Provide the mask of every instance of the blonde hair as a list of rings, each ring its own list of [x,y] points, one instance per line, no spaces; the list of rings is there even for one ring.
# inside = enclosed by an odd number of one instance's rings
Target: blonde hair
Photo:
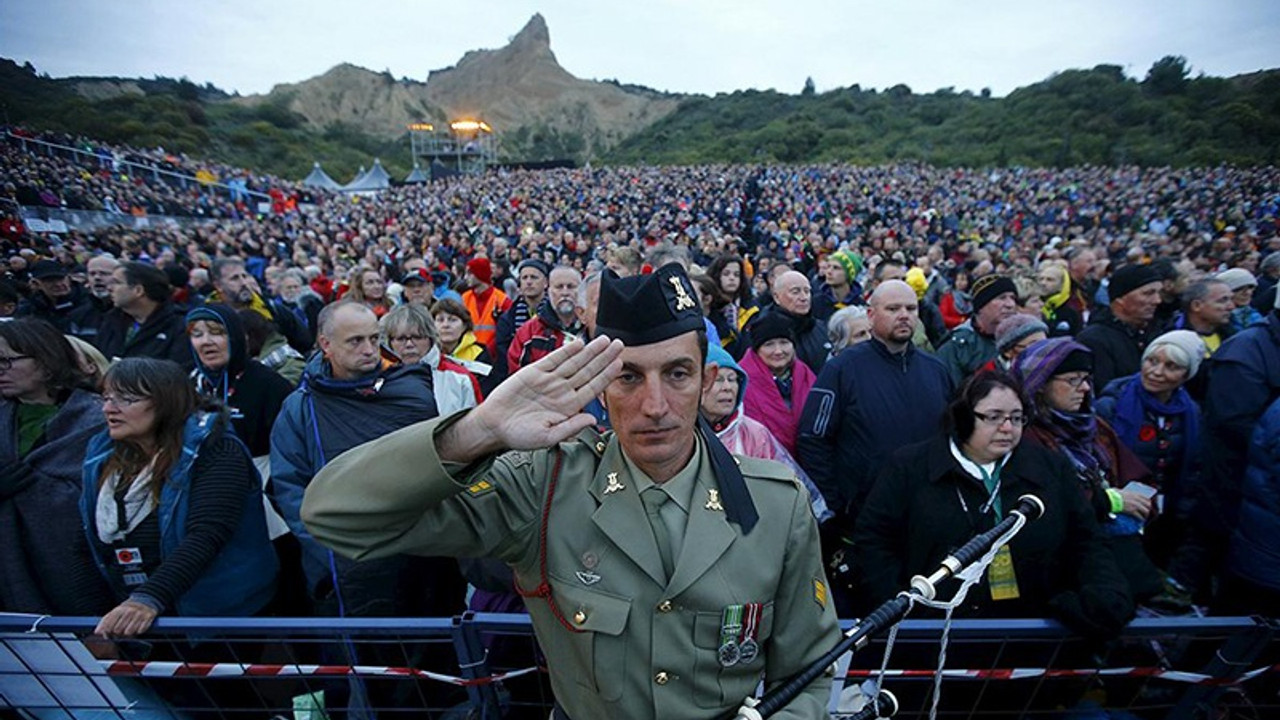
[[[64,336],[74,349],[80,362],[80,366],[92,386],[97,390],[101,391],[105,374],[110,367],[110,363],[107,359],[97,348],[80,338],[70,335]]]

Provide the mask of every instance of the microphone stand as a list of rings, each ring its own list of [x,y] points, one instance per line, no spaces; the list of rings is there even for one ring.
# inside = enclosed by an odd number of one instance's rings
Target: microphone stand
[[[904,617],[916,597],[933,601],[938,583],[956,575],[985,554],[998,539],[1020,522],[1035,520],[1043,515],[1045,506],[1037,496],[1028,494],[1022,496],[1006,518],[992,528],[974,537],[942,561],[939,568],[929,575],[913,577],[908,590],[885,602],[850,630],[837,645],[796,676],[768,692],[761,699],[748,698],[734,716],[734,720],[763,720],[793,701],[810,683],[821,675],[844,653],[863,649],[874,636],[894,625]],[[879,699],[888,694],[882,690],[878,698],[852,717],[858,720],[890,716],[897,711],[897,700],[891,695],[883,702]],[[881,705],[893,712],[881,715]]]

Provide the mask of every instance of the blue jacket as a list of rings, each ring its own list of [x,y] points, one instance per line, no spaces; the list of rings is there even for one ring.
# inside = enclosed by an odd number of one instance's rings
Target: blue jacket
[[[1255,584],[1280,592],[1280,525],[1280,399],[1272,403],[1257,425],[1252,437],[1245,474],[1241,491],[1242,496],[1237,523],[1232,534],[1227,563],[1228,570],[1233,574]]]
[[[1272,402],[1280,397],[1280,313],[1272,312],[1263,325],[1256,325],[1236,334],[1222,345],[1209,361],[1208,387],[1204,403],[1206,435],[1205,450],[1205,484],[1198,498],[1197,517],[1204,529],[1220,537],[1228,535],[1235,522],[1240,499],[1240,486],[1246,465],[1250,439],[1258,419]]]
[[[241,519],[233,536],[177,603],[176,612],[182,616],[252,616],[266,606],[274,595],[279,564],[268,536],[262,503],[261,482],[256,477],[252,491],[245,495]],[[182,544],[186,536],[192,469],[206,439],[222,436],[223,422],[216,414],[200,412],[189,417],[184,429],[182,456],[171,470],[163,486],[157,510],[160,519],[162,557],[170,555]],[[113,450],[114,443],[104,430],[89,442],[83,473],[84,485],[80,503],[82,524],[91,548],[94,542],[95,512],[101,468]],[[105,577],[108,571],[95,553],[99,568]]]
[[[823,367],[805,403],[797,436],[798,461],[821,491],[831,511],[855,517],[878,471],[899,447],[929,439],[938,433],[943,412],[951,396],[953,387],[946,367],[936,358],[909,345],[903,355],[893,355],[881,341],[875,339],[846,348]]]
[[[438,414],[433,394],[430,369],[420,364],[393,366],[363,378],[347,381],[334,379],[327,363],[318,352],[310,361],[299,385],[285,401],[272,429],[271,440],[271,479],[269,490],[272,501],[302,546],[304,572],[312,591],[342,562],[314,540],[301,520],[300,513],[304,494],[313,477],[331,460],[351,448],[413,424],[433,418]]]

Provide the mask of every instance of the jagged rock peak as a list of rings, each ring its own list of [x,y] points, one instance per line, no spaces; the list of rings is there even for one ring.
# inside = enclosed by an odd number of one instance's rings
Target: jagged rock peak
[[[522,29],[512,40],[510,44],[511,48],[518,48],[525,51],[549,51],[550,47],[549,31],[544,18],[540,13],[535,13]]]

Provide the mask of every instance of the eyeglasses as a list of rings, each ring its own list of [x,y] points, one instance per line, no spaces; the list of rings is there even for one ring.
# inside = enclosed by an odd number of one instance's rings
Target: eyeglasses
[[[10,356],[0,356],[0,372],[6,372],[11,369],[15,361],[26,359],[32,359],[34,356],[20,355],[14,355]]]
[[[393,344],[401,344],[411,342],[415,344],[420,344],[429,340],[430,338],[423,335],[404,335],[400,336],[392,336],[388,338],[389,342]]]
[[[1065,383],[1074,389],[1078,389],[1082,385],[1086,383],[1092,384],[1092,378],[1091,374],[1081,374],[1083,375],[1069,376],[1061,375],[1051,378]]]
[[[110,405],[120,409],[129,408],[138,403],[149,399],[144,397],[123,396],[119,396],[108,394],[103,394],[102,401],[104,406]]]
[[[1030,418],[1021,413],[1011,413],[1007,414],[999,413],[981,413],[974,410],[973,414],[976,419],[985,424],[997,428],[1003,426],[1007,421],[1016,427],[1025,426]]]

